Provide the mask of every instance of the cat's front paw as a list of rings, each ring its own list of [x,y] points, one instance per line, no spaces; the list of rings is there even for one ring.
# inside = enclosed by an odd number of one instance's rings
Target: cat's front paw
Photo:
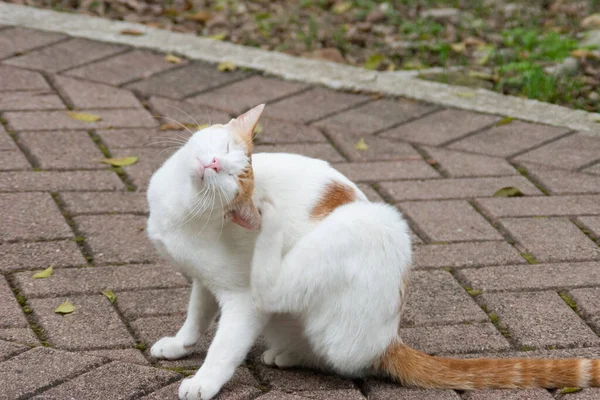
[[[195,375],[194,377],[183,380],[179,388],[179,400],[209,400],[218,394],[220,387],[209,380]]]
[[[266,197],[262,197],[257,203],[257,208],[261,216],[261,230],[278,230],[280,227],[281,219],[277,210],[275,206],[271,200]]]
[[[152,357],[159,359],[167,359],[172,360],[181,358],[190,354],[193,350],[193,346],[186,346],[184,341],[175,337],[163,337],[151,347],[150,354],[151,352]]]

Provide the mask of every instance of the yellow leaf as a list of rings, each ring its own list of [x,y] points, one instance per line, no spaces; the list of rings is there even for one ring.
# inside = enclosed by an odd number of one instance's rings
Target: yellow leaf
[[[209,124],[199,124],[201,125],[194,126],[193,125],[194,129],[198,130],[198,131],[203,129],[209,127]]]
[[[500,126],[505,125],[510,123],[515,119],[511,117],[506,117],[500,121],[497,124],[496,122],[496,126]]]
[[[494,193],[493,197],[520,197],[524,195],[518,188],[514,187],[505,187],[500,189]]]
[[[92,114],[84,113],[80,113],[71,111],[67,111],[67,115],[71,118],[77,120],[85,122],[96,122],[101,120],[102,119],[100,116]]]
[[[475,93],[473,92],[458,92],[454,95],[461,97],[470,98],[475,96]]]
[[[119,32],[123,35],[138,36],[145,35],[145,32],[140,31],[135,29],[125,29]]]
[[[164,60],[170,63],[178,64],[182,63],[183,60],[179,57],[172,54],[169,54],[165,56]]]
[[[60,305],[55,309],[55,313],[65,315],[63,314],[68,314],[72,313],[75,309],[75,306],[68,300],[65,301],[65,302]]]
[[[374,70],[378,68],[384,60],[386,58],[381,54],[375,54],[373,55],[372,55],[367,59],[363,65],[363,67],[370,70]]]
[[[101,293],[109,300],[111,304],[115,302],[116,298],[115,294],[111,291],[102,291]]]
[[[210,13],[206,11],[198,11],[198,12],[185,15],[183,19],[195,21],[204,22],[208,21],[211,17]]]
[[[352,8],[352,3],[350,2],[342,2],[336,4],[332,7],[332,11],[336,14],[342,14],[346,12]]]
[[[237,69],[237,66],[233,63],[229,61],[218,63],[217,70],[221,72],[233,71]]]
[[[254,137],[255,136],[263,132],[264,131],[264,127],[260,123],[256,123],[258,124],[256,125],[253,133],[254,133]]]
[[[582,390],[582,388],[576,387],[564,387],[564,388],[560,390],[561,395],[562,394],[566,394],[578,392]]]
[[[224,33],[219,33],[221,34],[217,34],[209,36],[208,38],[215,40],[219,40],[220,41],[225,39],[226,38],[226,34]]]
[[[466,49],[466,44],[462,42],[458,42],[460,43],[454,43],[450,45],[451,49],[457,53],[464,53]]]
[[[138,156],[133,156],[129,157],[115,158],[110,158],[99,160],[100,162],[111,165],[111,166],[118,167],[127,166],[135,164],[138,160]]]
[[[368,150],[369,146],[366,143],[364,139],[365,138],[360,138],[360,139],[354,146],[355,149],[361,151]]]
[[[53,273],[53,267],[51,266],[48,268],[44,269],[44,270],[34,274],[32,277],[35,279],[45,278],[50,277]]]

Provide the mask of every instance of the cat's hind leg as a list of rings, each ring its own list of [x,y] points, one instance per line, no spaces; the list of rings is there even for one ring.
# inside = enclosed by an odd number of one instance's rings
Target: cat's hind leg
[[[191,292],[186,319],[184,324],[174,337],[163,337],[152,346],[150,351],[152,356],[159,359],[177,359],[192,353],[197,342],[209,327],[218,309],[217,303],[213,295],[198,281],[194,280]]]

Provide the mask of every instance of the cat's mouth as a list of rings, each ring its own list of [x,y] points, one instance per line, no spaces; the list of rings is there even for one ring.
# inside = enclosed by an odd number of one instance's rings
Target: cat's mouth
[[[200,178],[202,179],[206,176],[215,176],[222,170],[222,166],[221,162],[217,157],[213,157],[211,161],[205,164],[203,161],[196,157],[196,170]]]

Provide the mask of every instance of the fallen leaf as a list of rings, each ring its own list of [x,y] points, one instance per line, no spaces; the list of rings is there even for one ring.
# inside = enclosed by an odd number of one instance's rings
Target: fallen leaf
[[[512,187],[505,187],[500,189],[494,193],[493,197],[520,197],[524,195],[518,188]]]
[[[42,271],[35,273],[32,277],[35,279],[45,278],[50,277],[53,273],[53,267],[51,266]]]
[[[363,65],[363,67],[370,70],[374,70],[377,69],[384,60],[385,57],[381,54],[375,54],[373,55],[372,55],[367,59]]]
[[[211,14],[209,12],[205,11],[197,11],[199,12],[184,15],[184,19],[189,20],[201,22],[205,22],[209,20],[211,18]]]
[[[578,392],[582,390],[582,388],[576,387],[565,387],[560,390],[561,395],[562,394],[566,394]]]
[[[364,139],[365,138],[360,138],[360,139],[354,146],[355,149],[361,151],[363,151],[368,150],[369,146],[366,143]]]
[[[479,56],[476,61],[478,65],[485,65],[489,60],[493,54],[495,50],[493,46],[485,45],[484,46],[480,46],[477,48],[477,52],[475,53],[479,55]]]
[[[127,166],[135,164],[138,160],[138,156],[130,156],[132,157],[110,158],[99,160],[100,162],[111,165],[111,166],[118,167]]]
[[[193,128],[197,130],[201,130],[210,126],[209,124],[201,124],[199,125],[193,125]],[[185,124],[186,126],[188,125],[186,124]]]
[[[82,113],[75,112],[71,111],[66,111],[67,115],[71,118],[77,120],[85,122],[96,122],[101,120],[102,118],[99,116],[94,114]]]
[[[582,58],[593,57],[596,55],[593,51],[585,49],[576,49],[571,52],[570,55],[577,58]]]
[[[60,305],[55,309],[55,313],[64,315],[72,313],[75,309],[75,306],[68,300],[65,301],[65,302]]]
[[[500,126],[505,125],[510,123],[515,119],[512,117],[506,117],[496,123],[496,126]]]
[[[457,53],[463,54],[466,50],[466,44],[462,42],[458,42],[460,43],[454,43],[450,45],[451,49]]]
[[[475,96],[475,93],[473,92],[458,92],[454,94],[457,96],[466,98],[470,98]]]
[[[233,63],[229,61],[225,61],[220,63],[217,65],[217,70],[221,72],[235,71],[237,68],[237,66]]]
[[[145,32],[140,31],[135,29],[125,29],[120,31],[120,34],[124,35],[137,36],[145,35]]]
[[[226,38],[226,34],[224,33],[221,33],[219,34],[212,35],[207,37],[214,40],[218,40],[220,41],[225,39]]]
[[[254,136],[255,136],[263,132],[264,130],[264,126],[263,128],[262,124],[258,123],[255,127],[254,132],[253,131]]]
[[[179,57],[172,54],[167,54],[164,59],[168,62],[171,63],[178,64],[182,63],[183,60]]]
[[[484,72],[478,71],[469,71],[468,74],[468,76],[478,79],[487,80],[493,80],[494,78],[494,76],[492,74]]]
[[[350,2],[342,2],[336,4],[332,7],[332,11],[336,14],[342,14],[348,11],[352,8],[352,3]]]
[[[102,291],[101,293],[109,300],[111,304],[115,302],[116,298],[115,294],[111,291]]]

